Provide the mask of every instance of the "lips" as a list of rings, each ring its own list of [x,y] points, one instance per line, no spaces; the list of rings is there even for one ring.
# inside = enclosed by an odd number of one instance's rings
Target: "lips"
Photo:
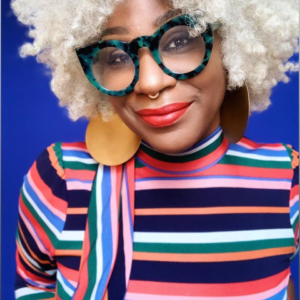
[[[173,124],[183,116],[189,107],[192,103],[193,102],[183,102],[181,103],[175,103],[156,109],[145,109],[138,111],[137,112],[145,122],[152,126],[159,127],[164,127]]]

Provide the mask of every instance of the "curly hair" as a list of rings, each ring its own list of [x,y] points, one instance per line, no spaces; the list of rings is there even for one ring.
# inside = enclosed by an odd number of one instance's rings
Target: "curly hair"
[[[281,81],[285,83],[289,81],[288,72],[294,72],[298,71],[299,60],[295,62],[288,61],[293,54],[298,52],[298,22],[299,18],[298,5],[299,0],[246,0],[168,0],[175,9],[180,9],[193,16],[197,24],[196,30],[203,31],[207,23],[220,22],[223,26],[218,30],[222,40],[221,47],[223,64],[228,72],[228,90],[239,88],[246,82],[248,86],[250,95],[250,111],[264,111],[270,104],[271,89]],[[74,49],[98,41],[105,26],[108,17],[113,13],[115,5],[125,0],[75,0],[69,1],[51,0],[47,1],[33,0],[12,0],[11,6],[18,20],[29,27],[29,37],[33,38],[33,43],[26,43],[19,48],[20,57],[36,56],[38,62],[45,64],[51,71],[51,89],[58,98],[60,106],[67,106],[70,119],[74,121],[81,117],[89,119],[97,116],[99,111],[106,120],[111,116],[114,110],[106,96],[92,86],[86,78],[82,70]]]

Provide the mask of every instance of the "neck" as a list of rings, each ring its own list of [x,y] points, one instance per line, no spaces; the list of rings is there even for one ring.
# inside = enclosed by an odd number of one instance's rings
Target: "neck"
[[[218,126],[212,133],[186,150],[176,154],[170,153],[163,153],[156,150],[144,141],[142,141],[140,148],[137,154],[137,159],[143,164],[162,172],[198,172],[212,166],[222,158],[226,151],[229,144],[223,133],[221,126]]]

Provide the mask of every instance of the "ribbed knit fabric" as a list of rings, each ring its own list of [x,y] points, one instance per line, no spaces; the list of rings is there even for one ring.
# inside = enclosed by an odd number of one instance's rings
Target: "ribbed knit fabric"
[[[120,177],[122,166],[115,168],[104,167],[91,158],[84,142],[56,143],[51,145],[41,153],[26,175],[20,192],[16,258],[17,267],[15,294],[17,300],[49,299],[64,300],[99,300],[98,295],[104,295],[104,300],[129,300],[234,299],[238,300],[287,299],[287,285],[290,274],[290,262],[299,247],[299,153],[290,145],[281,143],[275,144],[256,143],[244,137],[236,144],[229,144],[219,127],[213,134],[190,149],[178,155],[161,154],[145,143],[140,148],[133,161],[135,167],[127,164],[128,171],[122,186],[122,201],[118,202],[121,183]],[[133,239],[133,258],[129,260]],[[118,224],[118,203],[120,204],[119,225]],[[130,220],[134,215],[134,223]]]

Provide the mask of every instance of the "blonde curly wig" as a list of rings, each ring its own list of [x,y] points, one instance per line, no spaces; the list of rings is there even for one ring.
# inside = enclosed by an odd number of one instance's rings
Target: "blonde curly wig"
[[[219,30],[222,41],[221,45],[223,64],[228,72],[228,90],[240,87],[246,82],[249,89],[251,102],[250,111],[264,111],[270,104],[271,89],[279,82],[289,82],[288,73],[298,71],[298,62],[288,62],[289,57],[298,52],[298,0],[191,0],[169,0],[175,9],[179,8],[193,16],[197,22],[197,30],[202,32],[207,23],[219,22],[223,25]],[[51,89],[59,99],[59,104],[68,108],[70,119],[74,121],[81,117],[93,118],[100,112],[107,120],[112,114],[113,108],[106,96],[92,86],[86,78],[82,70],[74,49],[98,40],[107,19],[113,12],[115,4],[125,0],[74,0],[70,1],[52,0],[45,1],[37,0],[12,0],[11,6],[18,20],[29,27],[29,36],[34,39],[32,43],[26,43],[19,49],[20,57],[37,56],[37,61],[46,65],[51,71]]]

